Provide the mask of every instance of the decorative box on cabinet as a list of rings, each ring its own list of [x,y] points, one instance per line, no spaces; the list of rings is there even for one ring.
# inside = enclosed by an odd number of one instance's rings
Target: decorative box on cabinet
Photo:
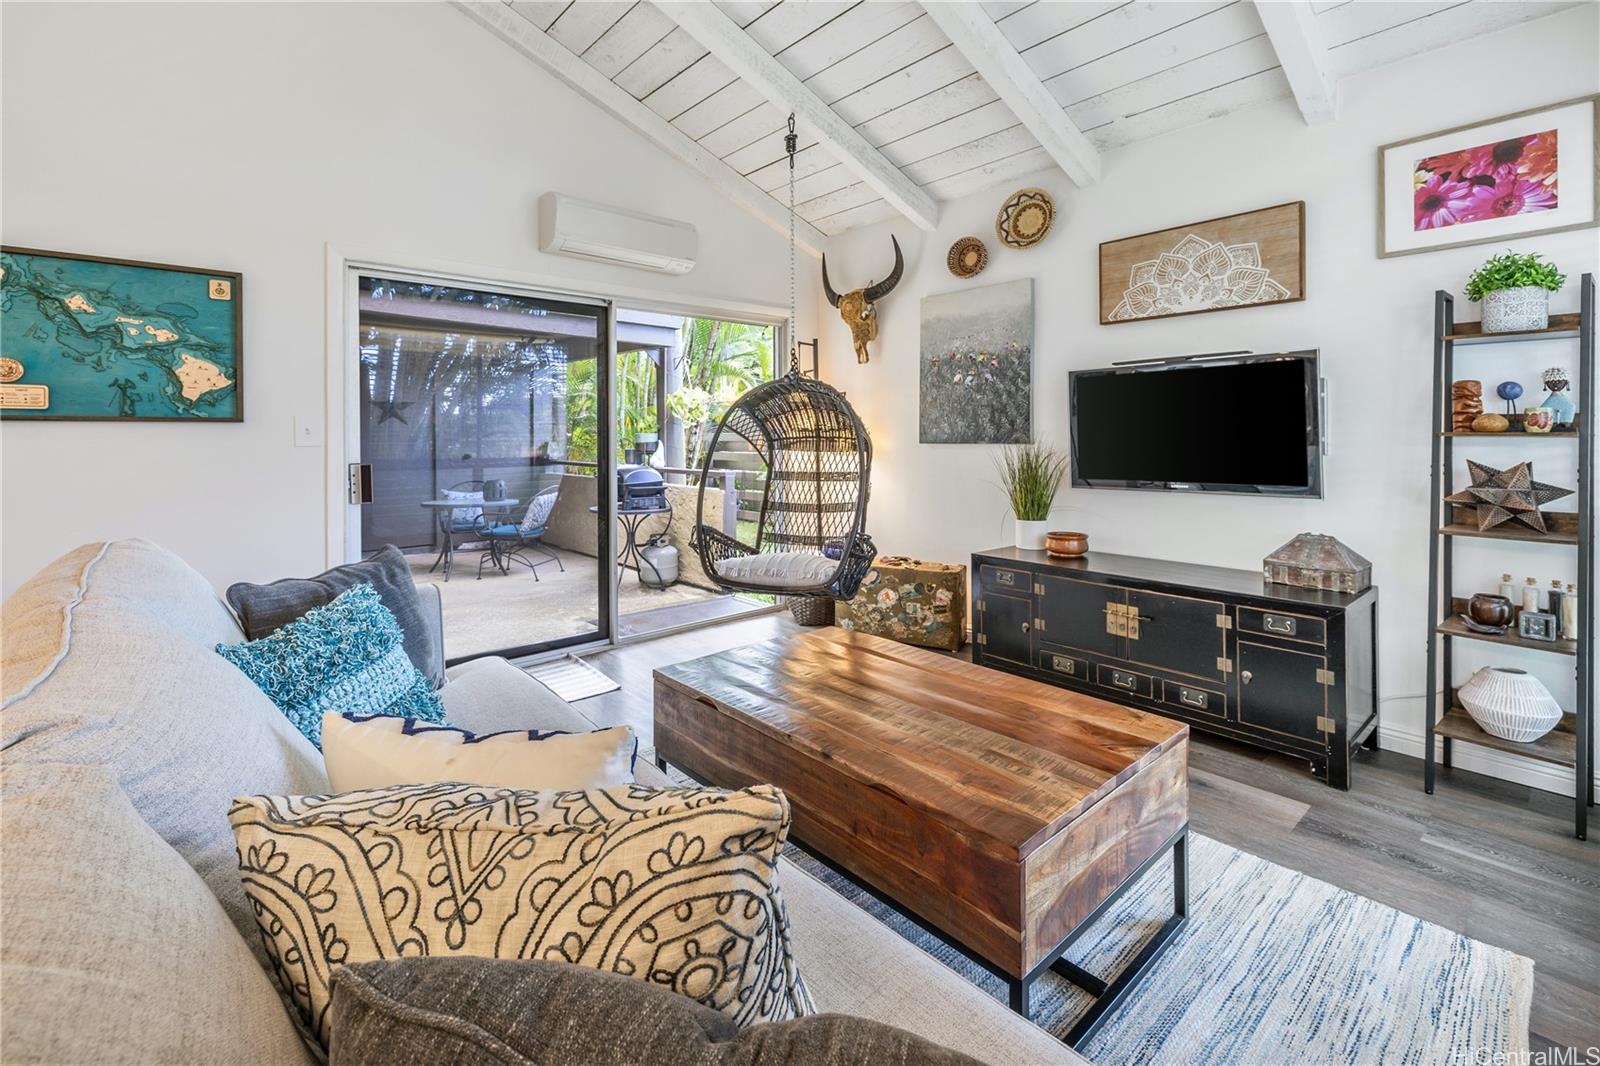
[[[1265,583],[1260,572],[1207,567],[1096,552],[1068,560],[1009,546],[975,554],[971,564],[975,663],[1029,676],[1188,722],[1193,727],[1308,760],[1314,774],[1336,788],[1349,789],[1351,753],[1362,744],[1377,747],[1377,588],[1346,594]]]

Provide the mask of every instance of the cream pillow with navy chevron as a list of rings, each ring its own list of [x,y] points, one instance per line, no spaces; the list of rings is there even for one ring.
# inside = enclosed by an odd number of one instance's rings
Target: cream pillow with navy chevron
[[[604,788],[633,782],[639,741],[626,725],[578,733],[521,730],[480,734],[414,719],[326,712],[322,724],[323,755],[333,792],[411,784],[457,782],[482,786],[529,789],[571,789]]]

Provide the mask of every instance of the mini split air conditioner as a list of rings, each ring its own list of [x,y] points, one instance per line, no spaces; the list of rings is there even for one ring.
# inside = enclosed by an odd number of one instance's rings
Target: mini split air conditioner
[[[698,232],[693,225],[550,192],[539,197],[540,251],[670,274],[684,274],[695,268],[698,249]]]

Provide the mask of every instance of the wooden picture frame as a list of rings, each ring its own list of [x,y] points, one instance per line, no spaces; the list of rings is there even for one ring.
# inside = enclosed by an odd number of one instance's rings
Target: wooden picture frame
[[[1600,94],[1594,94],[1407,138],[1377,148],[1378,208],[1375,252],[1384,258],[1497,242],[1600,226]],[[1485,192],[1485,183],[1493,182],[1494,151],[1524,138],[1531,142],[1519,151],[1517,178],[1499,199]],[[1423,188],[1433,182],[1433,208],[1425,202]],[[1487,160],[1469,160],[1473,152],[1490,155]],[[1543,162],[1523,163],[1536,152]]]
[[[71,421],[240,423],[244,416],[242,276],[239,272],[5,245],[0,247],[1,279],[13,308],[0,322],[0,418],[9,421]],[[89,267],[76,275],[61,264]],[[63,343],[61,329],[67,329],[73,343]],[[147,297],[136,292],[141,285],[152,289]],[[69,360],[62,350],[71,347],[75,355]],[[16,303],[32,300],[31,310]]]
[[[1109,325],[1305,300],[1305,201],[1295,201],[1104,242],[1099,245],[1099,323]]]

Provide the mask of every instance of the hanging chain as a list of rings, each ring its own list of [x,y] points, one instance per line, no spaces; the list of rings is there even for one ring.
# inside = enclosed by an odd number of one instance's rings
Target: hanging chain
[[[799,373],[797,337],[796,284],[795,159],[797,147],[796,120],[792,112],[788,118],[785,142],[789,171],[788,185],[789,203],[789,315],[790,373]]]

